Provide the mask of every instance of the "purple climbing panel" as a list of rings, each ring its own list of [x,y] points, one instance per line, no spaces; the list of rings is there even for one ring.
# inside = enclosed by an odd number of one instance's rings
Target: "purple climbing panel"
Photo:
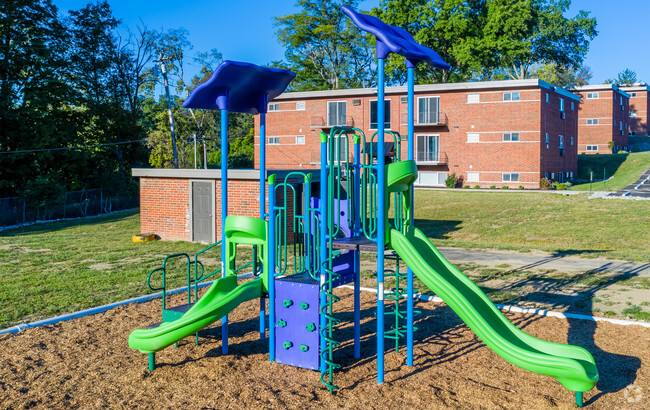
[[[276,280],[276,344],[275,349],[277,362],[298,367],[319,370],[319,287],[317,282],[305,274],[298,274]]]

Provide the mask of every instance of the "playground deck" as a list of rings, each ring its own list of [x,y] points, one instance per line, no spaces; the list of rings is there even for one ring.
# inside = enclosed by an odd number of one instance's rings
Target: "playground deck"
[[[405,366],[405,348],[396,353],[387,347],[385,384],[376,385],[374,322],[375,294],[362,292],[362,359],[352,359],[352,292],[341,288],[336,293],[343,297],[337,306],[344,325],[337,333],[344,342],[335,354],[344,367],[336,382],[343,388],[332,395],[322,386],[317,372],[268,362],[268,343],[258,339],[259,301],[245,302],[230,315],[230,355],[221,355],[221,333],[218,324],[212,327],[196,347],[192,337],[184,338],[178,349],[168,348],[158,353],[158,369],[152,373],[146,370],[146,356],[127,348],[127,338],[132,329],[146,323],[159,321],[162,307],[159,300],[120,307],[105,313],[0,337],[0,408],[46,407],[55,408],[81,407],[230,408],[303,408],[307,407],[384,408],[572,408],[572,394],[550,378],[523,370],[501,359],[475,337],[472,333],[446,305],[419,301],[415,307],[424,313],[416,319],[415,367]],[[594,356],[602,377],[595,389],[585,394],[585,405],[593,409],[628,408],[647,408],[650,401],[650,347],[644,341],[650,340],[650,329],[639,326],[627,326],[517,314],[506,314],[513,323],[535,337],[586,347]]]

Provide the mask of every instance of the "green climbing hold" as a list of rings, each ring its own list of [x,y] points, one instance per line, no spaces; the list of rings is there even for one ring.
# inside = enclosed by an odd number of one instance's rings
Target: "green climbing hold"
[[[285,321],[281,319],[279,319],[278,322],[278,327],[285,327],[287,325],[286,321]]]
[[[290,307],[293,303],[293,301],[289,299],[285,299],[284,301],[283,299],[283,306],[286,308]]]
[[[304,302],[301,302],[300,304],[300,308],[304,310],[307,310],[309,308],[309,304]]]
[[[316,328],[314,323],[309,323],[306,327],[306,328],[309,332],[313,332]]]
[[[303,353],[304,352],[308,351],[309,347],[306,345],[302,344],[300,345],[300,349]]]
[[[284,341],[286,342],[283,342],[283,348],[286,350],[292,347],[293,346],[292,342],[288,341]]]

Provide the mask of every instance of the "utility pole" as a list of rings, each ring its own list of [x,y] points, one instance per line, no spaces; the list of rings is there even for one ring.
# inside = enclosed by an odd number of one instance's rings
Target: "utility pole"
[[[174,168],[179,168],[178,161],[177,147],[176,143],[175,128],[170,97],[169,88],[165,63],[166,57],[165,59],[161,55],[157,61],[160,65],[161,71],[163,77],[166,94],[170,127],[171,133],[171,137],[173,156]]]

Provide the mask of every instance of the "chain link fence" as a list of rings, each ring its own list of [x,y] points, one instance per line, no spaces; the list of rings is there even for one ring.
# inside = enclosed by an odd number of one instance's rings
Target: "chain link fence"
[[[139,199],[137,195],[122,193],[108,195],[100,188],[78,191],[66,192],[60,201],[47,203],[43,205],[34,205],[19,197],[12,197],[0,198],[0,227],[20,225],[37,221],[46,221],[93,216],[120,210],[135,208],[139,206]]]

